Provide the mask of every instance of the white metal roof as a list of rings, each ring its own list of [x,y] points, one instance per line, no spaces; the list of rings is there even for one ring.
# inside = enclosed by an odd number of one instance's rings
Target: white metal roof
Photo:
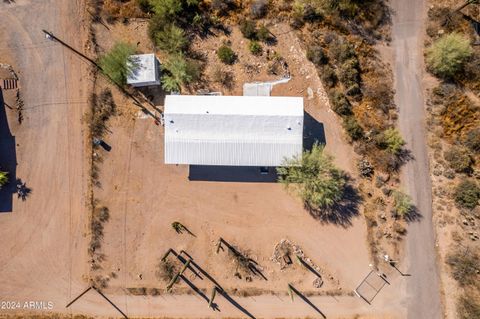
[[[286,158],[301,154],[303,145],[303,99],[299,97],[232,96],[200,96],[170,95],[166,97],[164,117],[165,123],[165,163],[172,164],[247,166],[280,166]]]
[[[134,62],[135,66],[132,73],[127,76],[127,83],[136,86],[144,86],[151,85],[160,84],[158,72],[158,67],[156,59],[155,54],[149,54],[131,55],[126,63],[130,65]]]

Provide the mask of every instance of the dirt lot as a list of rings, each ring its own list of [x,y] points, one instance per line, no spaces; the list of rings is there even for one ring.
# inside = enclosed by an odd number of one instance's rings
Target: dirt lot
[[[318,316],[322,313],[331,318],[405,318],[403,294],[406,280],[397,273],[385,270],[389,283],[379,294],[371,306],[353,295],[352,291],[370,270],[364,218],[354,216],[346,227],[323,224],[309,215],[298,200],[276,183],[251,183],[188,181],[188,167],[163,165],[163,129],[148,118],[138,116],[131,103],[115,94],[120,114],[109,122],[111,132],[105,140],[113,149],[108,153],[101,151],[104,158],[100,175],[101,187],[95,190],[95,197],[110,209],[110,219],[107,223],[101,253],[105,254],[101,270],[88,271],[87,236],[88,156],[82,119],[86,110],[90,84],[87,64],[58,45],[45,39],[40,29],[50,30],[75,47],[82,48],[85,42],[80,26],[82,1],[43,1],[18,0],[12,5],[0,4],[2,15],[0,37],[5,40],[0,47],[2,61],[13,65],[19,74],[25,103],[24,122],[19,127],[13,114],[8,113],[10,128],[16,139],[17,177],[25,181],[33,191],[25,202],[13,199],[13,212],[0,214],[0,226],[3,234],[0,277],[0,301],[53,301],[53,308],[47,311],[110,317],[120,314],[92,289],[67,310],[64,306],[88,286],[86,278],[90,275],[110,279],[104,291],[114,303],[129,316],[190,318],[255,316],[265,318]],[[355,176],[353,151],[344,138],[337,116],[330,110],[314,68],[306,59],[294,35],[282,26],[272,26],[272,31],[277,34],[278,44],[275,48],[288,62],[292,81],[274,88],[273,95],[304,95],[306,111],[313,119],[323,124],[327,150],[333,155],[338,166]],[[179,294],[153,296],[133,295],[140,288],[164,288],[166,284],[156,279],[155,272],[160,258],[168,248],[189,253],[197,264],[229,292],[233,302],[219,296],[217,302],[221,312],[212,312],[203,298],[181,283],[175,288]],[[288,239],[301,247],[305,254],[320,270],[325,283],[320,290],[312,286],[315,275],[295,264],[285,271],[270,260],[275,246],[282,239]],[[254,276],[252,282],[234,277],[234,269],[225,251],[215,254],[215,244],[220,236],[255,260],[266,279]],[[106,50],[115,38],[141,36],[140,50],[150,51],[145,35],[145,23],[106,28],[98,24],[98,43]],[[261,63],[250,56],[239,41],[234,41],[240,60],[235,66],[235,87],[224,94],[240,94],[243,81],[275,79],[263,72],[246,77],[240,76],[243,63]],[[185,277],[208,296],[213,285],[209,280],[196,277],[188,269]],[[287,294],[287,283],[299,289],[319,311],[297,296],[292,304]],[[173,221],[180,221],[196,235],[176,234],[170,226]],[[21,313],[32,309],[17,309],[6,314]],[[212,49],[222,40],[211,38]],[[216,58],[212,51],[206,58],[212,62]],[[239,40],[238,31],[234,29],[233,38]],[[247,292],[251,297],[240,297]]]
[[[14,160],[13,169],[10,173],[11,184],[2,191],[8,192],[12,205],[0,213],[1,245],[0,268],[0,300],[20,302],[29,301],[53,301],[53,311],[62,311],[70,297],[85,286],[82,277],[87,271],[85,236],[87,217],[85,213],[86,175],[88,168],[85,159],[85,143],[81,118],[87,106],[87,93],[89,86],[88,73],[85,63],[59,45],[46,39],[40,29],[51,30],[76,47],[82,47],[83,31],[80,27],[81,1],[35,1],[19,0],[14,4],[8,5],[2,1],[0,5],[0,40],[0,60],[13,66],[19,77],[20,90],[25,103],[23,124],[19,125],[14,111],[6,108],[10,132],[15,138],[15,148],[1,155]],[[25,202],[18,199],[11,192],[15,187],[15,178],[22,179],[32,191]],[[1,309],[2,314],[10,310]]]
[[[101,269],[91,274],[108,280],[108,287],[104,290],[117,301],[120,307],[138,315],[148,315],[160,308],[165,315],[187,317],[213,314],[206,307],[206,302],[182,282],[173,290],[183,295],[166,296],[162,294],[166,283],[158,279],[155,273],[161,257],[170,247],[177,252],[184,250],[213,278],[249,311],[263,317],[313,315],[312,309],[298,302],[288,306],[287,284],[291,283],[308,295],[336,294],[341,295],[336,297],[310,297],[327,308],[330,314],[352,315],[356,313],[369,313],[366,303],[352,296],[352,291],[369,271],[370,256],[367,249],[365,223],[360,215],[351,219],[351,225],[343,226],[322,224],[303,209],[301,202],[277,183],[257,183],[189,181],[189,166],[163,165],[163,130],[149,118],[136,114],[127,101],[116,96],[121,115],[111,120],[106,142],[113,147],[111,152],[99,151],[104,159],[100,173],[101,188],[95,190],[95,197],[110,210],[110,219],[105,225],[105,236],[101,250],[105,257]],[[331,111],[313,65],[307,61],[296,36],[283,25],[272,26],[272,30],[278,37],[278,44],[271,48],[287,60],[292,78],[288,83],[275,86],[271,95],[304,96],[306,113],[324,126],[327,150],[333,155],[337,164],[355,177],[354,153],[346,141],[336,115]],[[244,81],[261,81],[279,79],[265,71],[265,58],[253,57],[246,49],[238,30],[233,29],[230,41],[240,60],[231,69],[235,75],[235,86],[227,91],[216,85],[207,88],[213,91],[222,90],[224,94],[241,94]],[[301,247],[308,258],[321,269],[325,284],[320,290],[312,286],[315,275],[296,265],[283,271],[271,259],[274,247],[282,239],[288,239]],[[140,41],[139,51],[149,52],[148,39],[137,36],[145,32],[146,24],[133,22],[128,25],[117,24],[109,31],[99,24],[96,28],[99,45],[104,51],[116,40]],[[221,237],[247,254],[257,262],[266,280],[254,275],[251,282],[234,276],[235,269],[226,251],[215,254],[217,240]],[[392,275],[397,288],[384,290],[375,301],[379,305],[374,312],[380,315],[401,311],[398,302],[392,303],[394,293],[404,285],[398,276]],[[223,39],[212,37],[201,43],[207,59],[207,73],[218,63],[214,50]],[[187,278],[208,297],[213,286],[211,281],[199,278],[187,270]],[[176,234],[170,225],[174,221],[180,221],[196,236]],[[241,314],[239,310],[222,301],[220,316]],[[133,294],[149,295],[161,292],[162,296],[123,297],[126,288]],[[245,65],[258,65],[260,72],[245,73]],[[332,304],[332,300],[342,301],[342,310]],[[83,308],[87,300],[83,300],[76,306]],[[190,307],[174,307],[186,302]],[[253,295],[247,299],[241,295]]]

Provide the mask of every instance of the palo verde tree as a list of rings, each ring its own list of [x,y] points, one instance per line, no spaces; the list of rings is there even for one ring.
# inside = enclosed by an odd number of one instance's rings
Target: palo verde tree
[[[162,67],[165,72],[163,76],[162,82],[162,86],[165,90],[170,92],[174,91],[176,92],[180,91],[181,85],[188,84],[196,80],[200,77],[201,71],[199,65],[195,62],[191,60],[186,59],[182,54],[177,54],[169,57],[169,59],[164,63]]]
[[[130,44],[122,42],[117,42],[109,52],[99,58],[99,64],[104,74],[108,77],[115,83],[121,86],[125,85],[127,78],[135,69],[138,65],[136,61],[129,59],[129,56],[135,53],[135,47]]]
[[[450,78],[452,77],[462,70],[464,64],[468,58],[472,55],[473,51],[469,39],[464,36],[457,33],[451,33],[443,36],[432,44],[432,46],[427,49],[426,61],[429,68],[434,74],[446,78]]]
[[[335,167],[332,161],[332,157],[324,152],[324,147],[315,143],[310,151],[304,151],[302,156],[286,160],[284,166],[277,168],[279,176],[279,182],[283,183],[286,187],[294,189],[302,199],[307,207],[315,210],[319,210],[331,208],[342,200],[346,185],[346,178],[344,173]]]

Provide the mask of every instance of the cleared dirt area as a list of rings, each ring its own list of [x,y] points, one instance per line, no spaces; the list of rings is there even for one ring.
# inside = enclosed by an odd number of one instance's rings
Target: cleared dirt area
[[[0,265],[0,300],[17,302],[32,301],[53,302],[53,311],[63,311],[66,304],[73,294],[85,285],[82,276],[87,272],[85,236],[87,217],[85,213],[86,176],[89,168],[85,158],[85,140],[83,134],[82,117],[87,105],[87,93],[89,85],[87,65],[75,55],[45,38],[41,29],[51,30],[74,46],[81,48],[84,40],[81,24],[82,8],[81,1],[36,1],[18,0],[14,4],[0,3],[0,60],[11,65],[18,74],[20,90],[24,100],[23,123],[18,125],[16,112],[6,107],[10,132],[15,138],[15,149],[0,155],[15,159],[17,168],[10,172],[11,184],[2,191],[10,192],[11,208],[0,213],[1,244]],[[15,186],[15,178],[21,179],[32,191],[24,202],[11,193]],[[13,310],[2,309],[0,313],[9,313]],[[29,310],[22,307],[16,311]]]
[[[388,282],[370,306],[352,292],[371,270],[362,208],[343,225],[325,224],[309,215],[297,198],[275,183],[189,181],[189,167],[163,165],[163,128],[144,115],[112,88],[119,113],[109,123],[109,133],[104,141],[112,147],[110,152],[99,150],[103,158],[99,179],[102,185],[93,192],[100,205],[109,207],[110,217],[105,227],[101,250],[102,257],[101,268],[91,272],[87,250],[88,226],[88,147],[84,122],[91,80],[87,64],[58,44],[45,39],[41,29],[49,30],[76,48],[83,48],[85,41],[82,26],[83,1],[41,1],[17,0],[15,4],[1,4],[0,37],[4,40],[0,47],[1,60],[14,66],[19,75],[25,105],[23,124],[17,125],[15,113],[7,113],[11,131],[16,139],[16,177],[26,181],[33,193],[23,202],[14,198],[12,212],[0,213],[2,235],[0,281],[0,301],[53,301],[52,309],[37,309],[35,313],[85,314],[98,317],[121,317],[120,313],[94,290],[90,290],[69,308],[64,306],[89,286],[87,278],[97,276],[108,283],[102,290],[128,317],[173,317],[177,318],[238,317],[276,318],[280,317],[377,318],[405,318],[403,294],[406,280],[390,268],[379,270],[387,274]],[[355,184],[355,155],[346,140],[337,116],[331,111],[314,67],[306,58],[296,37],[283,26],[271,26],[279,39],[275,49],[287,61],[292,79],[287,83],[274,87],[272,95],[303,96],[310,126],[324,132],[327,152],[335,156],[336,164],[351,175]],[[183,280],[176,285],[172,294],[164,294],[165,283],[155,275],[161,257],[170,248],[188,253],[205,272],[197,275],[189,268],[184,276],[191,284],[190,288]],[[295,261],[284,270],[271,259],[275,246],[284,238],[300,247],[307,258],[318,268],[324,282],[321,288],[314,288],[315,273]],[[98,42],[103,50],[123,35],[135,43],[140,36],[139,50],[150,50],[143,23],[127,25],[110,26],[111,31],[99,24]],[[235,276],[235,267],[225,248],[216,254],[216,244],[220,237],[252,259],[262,275],[241,274],[241,279]],[[262,72],[246,77],[236,76],[234,88],[224,94],[240,94],[243,81],[277,79]],[[214,279],[229,295],[216,297],[219,312],[208,309],[205,296],[209,299]],[[240,62],[256,62],[237,41],[236,49],[244,51],[235,67],[235,74],[245,65]],[[194,235],[176,233],[170,225],[175,221],[183,223]],[[287,293],[289,283],[305,296],[295,296],[293,303]],[[0,310],[0,316],[29,312],[33,309]],[[99,90],[110,86],[100,79]],[[206,58],[213,62],[216,54],[208,53]],[[238,40],[239,32],[235,29],[232,36]],[[116,27],[129,29],[120,33]]]

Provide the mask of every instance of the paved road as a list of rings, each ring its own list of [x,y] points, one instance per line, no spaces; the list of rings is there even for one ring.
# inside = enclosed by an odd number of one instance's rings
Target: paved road
[[[423,71],[423,40],[425,9],[425,2],[421,0],[393,0],[392,5],[395,13],[393,20],[393,48],[395,56],[394,68],[396,94],[395,98],[399,109],[399,124],[402,134],[407,142],[407,146],[412,152],[415,160],[408,162],[402,173],[402,177],[406,190],[412,197],[420,213],[423,217],[421,221],[412,223],[409,227],[409,232],[407,238],[407,256],[409,263],[409,272],[414,275],[407,281],[408,318],[415,319],[433,319],[442,317],[442,309],[439,288],[439,277],[436,263],[435,238],[432,221],[432,204],[431,187],[425,131],[425,113],[422,83]]]
[[[84,234],[87,214],[85,206],[87,163],[85,159],[85,141],[82,129],[82,117],[87,107],[88,74],[86,64],[58,44],[46,39],[40,29],[50,30],[73,45],[82,48],[82,32],[80,28],[81,2],[74,0],[17,0],[12,5],[0,1],[0,61],[11,64],[19,74],[21,90],[25,104],[24,121],[21,125],[17,124],[13,115],[9,114],[11,131],[16,138],[17,177],[25,181],[33,191],[25,202],[14,199],[12,212],[0,213],[1,246],[0,251],[0,300],[21,302],[30,301],[53,302],[53,311],[63,311],[68,299],[83,289],[86,284],[82,278],[87,266]],[[26,310],[22,303],[19,310]]]

